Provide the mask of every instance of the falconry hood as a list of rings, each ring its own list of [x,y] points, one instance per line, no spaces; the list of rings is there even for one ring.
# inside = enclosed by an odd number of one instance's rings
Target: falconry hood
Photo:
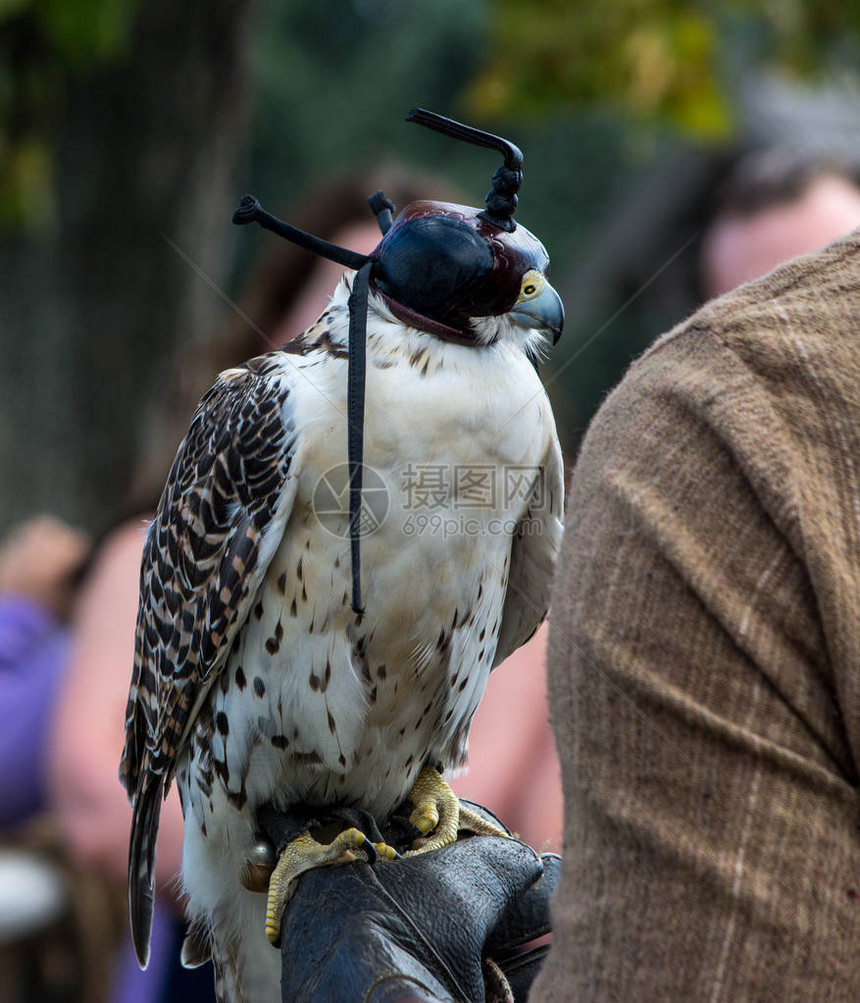
[[[348,419],[349,511],[352,564],[352,608],[361,614],[360,531],[366,351],[366,323],[368,292],[373,289],[402,323],[461,345],[482,345],[471,319],[506,315],[518,326],[546,330],[557,342],[565,318],[559,297],[546,278],[550,260],[540,240],[513,220],[522,179],[522,152],[509,141],[418,108],[406,119],[459,140],[499,151],[505,160],[496,170],[483,209],[432,201],[411,202],[392,221],[393,205],[380,190],[368,199],[382,232],[382,239],[370,255],[360,254],[311,235],[267,213],[254,196],[244,195],[232,218],[235,224],[255,222],[304,248],[356,271],[349,302]]]

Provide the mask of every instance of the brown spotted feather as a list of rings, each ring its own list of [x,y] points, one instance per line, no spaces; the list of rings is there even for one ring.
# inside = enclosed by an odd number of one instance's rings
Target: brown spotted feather
[[[126,716],[126,742],[119,774],[134,803],[129,889],[135,944],[141,964],[147,960],[152,893],[153,847],[163,786],[168,784],[194,715],[223,664],[233,639],[248,616],[253,599],[282,533],[290,498],[285,490],[296,439],[285,416],[288,393],[275,352],[223,373],[198,405],[189,430],[178,451],[145,544],[141,572],[141,604],[137,621],[133,675]]]

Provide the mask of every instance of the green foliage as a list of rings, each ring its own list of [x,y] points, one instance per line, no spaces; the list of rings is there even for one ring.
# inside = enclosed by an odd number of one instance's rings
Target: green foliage
[[[263,193],[283,201],[286,191],[311,185],[356,163],[365,162],[405,148],[404,137],[421,131],[402,125],[409,108],[421,104],[453,114],[457,98],[479,65],[486,28],[484,0],[348,0],[282,0],[271,4],[253,39],[250,61],[257,98],[251,168]]]
[[[476,176],[488,179],[494,163],[485,151],[464,149],[451,169],[451,147],[424,130],[403,123],[410,108],[421,105],[454,116],[465,114],[459,98],[483,59],[486,24],[486,0],[315,0],[271,0],[262,7],[251,41],[250,62],[254,100],[250,148],[241,172],[243,186],[259,195],[264,202],[287,213],[321,185],[354,169],[393,161],[418,163],[423,171],[437,172],[467,188]],[[260,244],[249,231],[238,234],[238,272],[246,268]]]
[[[470,104],[475,113],[490,115],[510,114],[525,116],[595,105],[613,107],[641,121],[666,121],[698,137],[721,137],[731,129],[731,76],[739,67],[728,62],[742,51],[748,64],[768,65],[790,74],[810,76],[839,58],[846,62],[857,57],[860,32],[860,5],[854,0],[729,0],[712,4],[687,0],[535,0],[527,5],[519,0],[491,0],[491,56],[470,89]]]
[[[54,213],[54,140],[70,76],[83,73],[127,53],[137,0],[0,0],[0,228],[36,229],[50,221]]]
[[[14,14],[32,5],[32,0],[0,0],[0,22]]]
[[[60,60],[68,67],[83,69],[123,54],[129,40],[135,6],[134,0],[38,0],[33,4],[34,14],[46,41]]]
[[[11,144],[0,162],[0,225],[31,228],[43,225],[49,221],[53,210],[54,173],[51,152],[46,142],[40,136],[31,134],[21,137]]]

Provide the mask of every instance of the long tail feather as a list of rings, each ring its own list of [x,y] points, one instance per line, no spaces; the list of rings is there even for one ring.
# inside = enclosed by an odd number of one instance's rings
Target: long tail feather
[[[155,848],[162,800],[163,780],[161,776],[147,772],[144,776],[134,802],[129,854],[128,887],[129,914],[132,938],[136,956],[141,969],[146,969],[150,955],[150,939],[153,913]]]

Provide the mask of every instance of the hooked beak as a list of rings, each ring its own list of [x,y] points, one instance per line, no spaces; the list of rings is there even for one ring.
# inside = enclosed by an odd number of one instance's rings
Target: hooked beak
[[[557,343],[561,335],[564,324],[564,308],[560,297],[553,287],[547,282],[539,295],[534,298],[515,305],[509,312],[510,317],[518,326],[529,329],[540,329],[551,333],[553,346]]]

